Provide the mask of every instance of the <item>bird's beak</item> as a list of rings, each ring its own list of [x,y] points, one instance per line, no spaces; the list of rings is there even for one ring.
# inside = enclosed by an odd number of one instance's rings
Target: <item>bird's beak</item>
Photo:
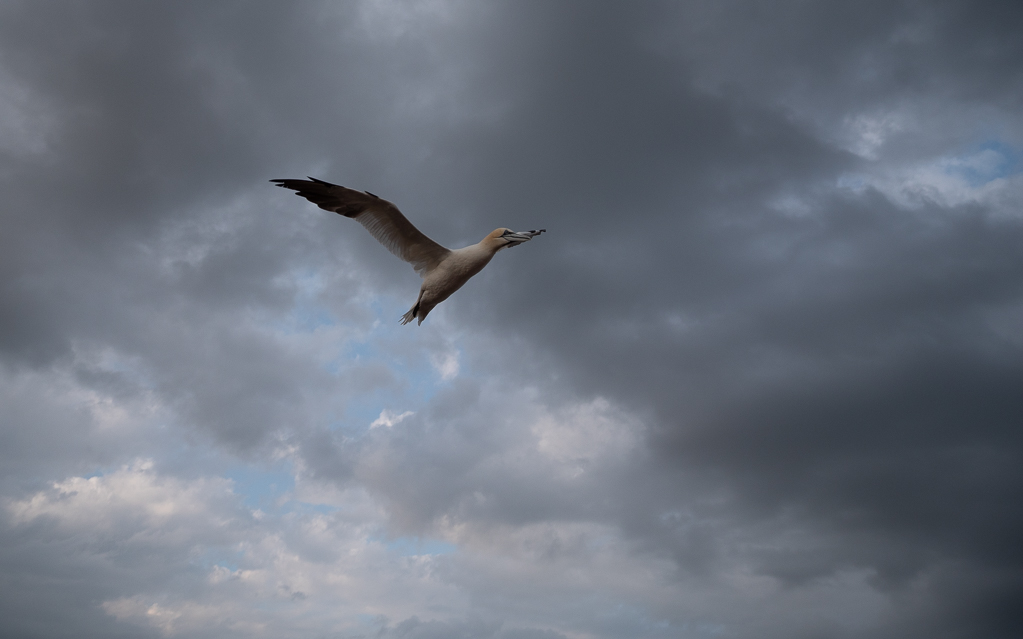
[[[508,241],[508,246],[513,246],[529,240],[545,231],[547,229],[541,229],[539,230],[535,230],[520,232],[515,232],[509,231],[504,233],[501,237]]]

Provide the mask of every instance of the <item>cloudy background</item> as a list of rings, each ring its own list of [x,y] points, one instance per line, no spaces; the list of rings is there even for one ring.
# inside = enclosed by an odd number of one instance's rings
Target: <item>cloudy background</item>
[[[455,2],[8,2],[0,10],[0,637],[199,637],[552,639],[715,638],[1009,638],[1023,635],[1023,5],[1017,2]],[[396,322],[418,294],[419,278],[356,225],[272,187],[267,180],[308,175],[381,194],[445,246],[473,244],[495,227],[547,228],[549,233],[498,258],[419,327]]]

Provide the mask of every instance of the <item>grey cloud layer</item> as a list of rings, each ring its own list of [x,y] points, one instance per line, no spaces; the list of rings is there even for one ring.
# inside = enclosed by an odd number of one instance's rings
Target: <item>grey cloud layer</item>
[[[772,636],[1013,637],[1020,629],[1023,417],[1023,187],[1019,175],[1023,11],[1014,3],[534,3],[490,5],[9,3],[0,8],[0,185],[4,194],[0,243],[0,344],[5,382],[0,488],[16,502],[61,480],[149,456],[187,480],[218,468],[218,453],[267,464],[284,450],[308,478],[344,490],[366,489],[402,535],[456,534],[461,552],[444,577],[466,590],[481,616],[391,619],[380,636],[553,637],[575,631],[601,636]],[[373,343],[378,360],[345,349],[374,331],[373,295],[414,296],[415,276],[361,233],[271,188],[266,179],[308,174],[387,196],[435,239],[451,246],[476,241],[494,226],[550,229],[540,240],[502,255],[422,329]],[[128,588],[71,537],[48,536],[42,519],[31,525],[5,522],[4,615],[20,615],[19,632],[58,637],[78,632],[77,613],[96,637],[122,631],[96,603],[123,595],[124,619],[133,619],[131,592],[184,592],[146,568]],[[401,423],[364,432],[330,429],[363,396],[410,402],[398,370],[419,370],[457,343],[466,371]],[[546,561],[565,570],[620,571],[630,589],[601,581],[593,591],[622,607],[596,620],[581,603],[586,587],[548,577],[572,597],[538,588]],[[141,415],[151,403],[150,426],[111,430],[73,407],[89,391]],[[957,166],[986,150],[1002,154],[1004,167],[982,179]],[[325,308],[340,329],[293,338],[287,322],[313,321]],[[46,609],[65,605],[78,612],[40,625]],[[111,586],[92,596],[76,585],[99,576]],[[40,580],[51,571],[62,585],[47,596]],[[189,461],[189,446],[217,451]],[[658,576],[633,585],[633,570]],[[40,593],[29,605],[14,593]]]

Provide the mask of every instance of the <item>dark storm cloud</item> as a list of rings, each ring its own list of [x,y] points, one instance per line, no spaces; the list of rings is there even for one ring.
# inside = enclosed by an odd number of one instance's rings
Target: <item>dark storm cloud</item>
[[[856,570],[893,602],[870,636],[1016,636],[1023,622],[1013,606],[1023,584],[1021,476],[1023,251],[1019,182],[1009,174],[1000,201],[976,189],[955,202],[926,184],[908,205],[890,183],[989,143],[1019,149],[1023,12],[1017,3],[535,3],[445,6],[204,3],[10,3],[0,9],[3,131],[14,131],[1,147],[4,231],[0,239],[0,354],[12,382],[4,417],[4,480],[16,493],[123,458],[143,433],[115,437],[36,386],[21,392],[15,376],[60,371],[82,387],[129,404],[155,397],[174,412],[165,423],[256,460],[284,441],[310,476],[344,487],[362,485],[385,504],[396,531],[418,535],[460,523],[469,545],[504,527],[580,522],[623,530],[637,555],[669,564],[677,582],[709,584],[736,564],[797,594]],[[293,348],[271,331],[304,304],[302,272],[331,273],[315,301],[347,329],[367,332],[375,319],[362,302],[373,292],[414,295],[414,276],[355,229],[269,187],[265,180],[310,173],[394,200],[426,232],[447,245],[474,242],[495,226],[550,229],[537,241],[505,253],[444,307],[472,374],[449,385],[412,418],[356,436],[324,429],[352,398],[402,386],[391,367],[354,359],[335,375],[318,359],[329,339]],[[694,612],[636,598],[672,626],[620,611],[596,621],[565,605],[566,625],[608,637],[725,627],[730,636],[838,636],[843,631],[813,626],[806,601],[737,616],[744,599],[707,607],[708,626],[685,626]],[[380,636],[559,637],[524,615],[522,623],[408,619],[385,626]],[[603,425],[611,443],[571,457],[558,448],[537,454],[528,425],[546,420]],[[413,366],[416,351],[450,347],[427,328],[382,347],[400,368]],[[453,573],[492,609],[516,610],[505,590],[459,563]],[[552,628],[561,599],[539,602],[520,594]],[[75,598],[78,565],[71,549],[61,598]],[[577,551],[558,537],[543,550],[554,563]],[[29,632],[62,637],[67,627],[59,620]],[[18,528],[17,547],[48,538]],[[24,555],[45,574],[45,551]],[[7,555],[13,575],[33,572]],[[114,632],[97,616],[94,634]]]
[[[199,3],[138,7],[122,3],[42,3],[29,12],[16,3],[6,6],[3,26],[4,67],[15,91],[27,92],[45,116],[36,132],[43,150],[9,157],[4,172],[7,226],[20,234],[5,234],[6,279],[4,348],[36,359],[59,354],[81,320],[67,317],[67,305],[60,298],[82,292],[75,306],[88,305],[91,290],[109,285],[102,282],[67,283],[64,278],[78,270],[85,279],[106,268],[130,270],[154,255],[129,251],[191,223],[195,231],[180,241],[217,244],[192,279],[207,288],[216,282],[218,272],[233,279],[216,292],[233,298],[267,294],[268,274],[279,270],[296,248],[285,238],[274,238],[263,225],[282,223],[263,203],[274,195],[268,188],[227,218],[227,227],[248,216],[261,231],[242,237],[209,237],[217,229],[209,210],[227,206],[244,191],[264,187],[267,176],[335,161],[340,147],[352,163],[368,166],[378,163],[380,141],[388,141],[375,100],[391,101],[400,76],[388,90],[360,60],[371,35],[358,30],[356,9],[300,3],[272,15],[245,11],[243,4],[208,7]],[[396,65],[385,52],[375,61],[385,68]],[[295,41],[314,43],[313,49],[291,49]],[[318,59],[343,60],[336,65],[313,64]],[[374,96],[351,89],[373,85]],[[397,48],[394,58],[408,58]]]
[[[801,578],[819,577],[847,565],[868,566],[885,582],[910,579],[943,560],[974,562],[1006,596],[949,633],[986,632],[1008,637],[1021,622],[1007,607],[1023,567],[1011,540],[1020,535],[1019,425],[1023,416],[1019,340],[991,328],[990,315],[1011,313],[1021,302],[1023,228],[1017,218],[999,219],[986,206],[968,205],[902,210],[875,192],[814,195],[863,161],[788,119],[785,83],[795,83],[796,99],[821,92],[824,110],[801,106],[834,123],[878,102],[948,99],[942,118],[956,118],[964,133],[981,129],[969,107],[979,99],[997,107],[991,125],[1015,116],[999,109],[1018,103],[1020,49],[1005,21],[1020,26],[1020,11],[1003,4],[991,12],[960,6],[837,7],[818,5],[796,18],[790,6],[761,5],[714,15],[701,26],[708,59],[720,53],[708,34],[761,33],[763,15],[768,35],[735,38],[745,58],[723,74],[724,97],[708,97],[685,83],[686,69],[675,68],[676,89],[657,54],[635,45],[643,31],[610,42],[591,24],[592,51],[585,39],[550,38],[573,53],[547,52],[555,60],[614,60],[532,80],[546,89],[519,112],[520,129],[499,134],[523,155],[537,151],[568,183],[539,199],[564,231],[558,249],[531,262],[518,291],[476,308],[481,323],[497,322],[539,344],[585,387],[659,412],[658,431],[651,441],[665,473],[676,473],[680,485],[692,473],[706,472],[734,491],[731,515],[759,522],[793,510],[792,526],[833,528],[840,539]],[[660,513],[685,504],[693,495],[670,483],[661,492],[638,497],[650,509],[638,516],[634,506],[621,518],[624,526],[646,536]],[[809,215],[785,216],[766,205],[782,187],[805,192]],[[596,105],[534,136],[529,128],[579,104]],[[799,563],[794,552],[781,566],[762,566],[779,577]],[[877,47],[917,28],[918,40]],[[740,84],[741,101],[728,97],[729,81]],[[947,585],[935,588],[936,598],[952,597]],[[722,47],[726,67],[735,54]],[[784,85],[764,87],[759,76]]]
[[[654,410],[660,416],[651,443],[667,480],[656,490],[609,507],[625,528],[671,549],[684,565],[690,538],[659,533],[663,513],[685,506],[694,494],[679,487],[705,473],[731,492],[726,522],[785,521],[789,527],[820,532],[827,547],[810,557],[793,548],[781,563],[765,556],[759,569],[785,581],[821,578],[848,566],[868,567],[885,588],[899,587],[947,561],[962,561],[991,597],[987,616],[963,608],[962,626],[946,617],[950,635],[980,631],[1009,636],[1020,622],[1004,605],[1018,587],[1021,564],[1012,542],[1020,533],[1019,425],[1023,416],[1019,340],[992,327],[992,316],[1013,314],[1021,299],[1023,229],[1017,218],[1001,218],[985,204],[943,205],[938,200],[908,211],[874,190],[831,192],[841,176],[867,163],[802,121],[814,116],[831,125],[880,105],[948,100],[933,122],[955,122],[960,130],[935,136],[962,140],[987,126],[1019,128],[1009,105],[1018,104],[1019,47],[1005,21],[1019,26],[1019,11],[1002,4],[989,13],[959,5],[814,6],[797,17],[792,6],[726,10],[704,7],[701,55],[724,58],[723,95],[704,94],[689,78],[719,70],[666,62],[663,39],[645,48],[643,37],[658,30],[641,12],[589,12],[586,29],[576,27],[575,15],[550,10],[531,23],[536,74],[508,74],[513,105],[499,126],[475,128],[469,146],[478,192],[506,194],[495,203],[528,226],[538,216],[556,232],[544,239],[555,248],[516,262],[514,276],[487,272],[483,280],[502,291],[489,301],[452,299],[476,323],[520,334],[582,388]],[[769,206],[786,189],[801,194],[808,212],[790,216]],[[936,608],[977,588],[976,582],[955,596],[947,583],[933,587]],[[744,60],[710,42],[723,33],[734,37]],[[551,513],[531,489],[531,515],[541,520]],[[988,122],[976,122],[978,100],[995,109]],[[933,145],[922,133],[895,146]],[[520,518],[511,507],[496,509],[498,518]],[[694,44],[670,52],[683,60]],[[786,100],[808,111],[793,115]],[[821,105],[798,101],[819,94]]]

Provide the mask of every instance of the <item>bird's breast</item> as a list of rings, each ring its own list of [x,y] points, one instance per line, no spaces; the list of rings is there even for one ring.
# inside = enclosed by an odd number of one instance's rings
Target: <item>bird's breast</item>
[[[451,251],[447,257],[432,271],[428,274],[424,281],[424,288],[434,289],[438,292],[450,293],[462,286],[465,282],[484,268],[494,255],[479,250],[474,246]]]

